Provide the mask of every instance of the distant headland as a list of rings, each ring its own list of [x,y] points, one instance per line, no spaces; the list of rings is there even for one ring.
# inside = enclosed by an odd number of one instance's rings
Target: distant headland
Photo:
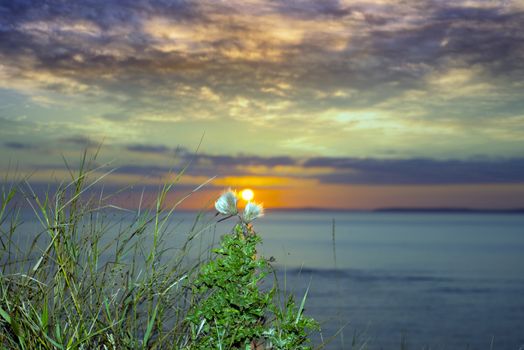
[[[524,208],[516,208],[500,209],[490,208],[486,209],[472,208],[435,207],[387,207],[368,210],[332,208],[302,207],[304,208],[267,208],[273,212],[342,212],[373,213],[438,213],[447,214],[451,213],[464,214],[524,214]]]

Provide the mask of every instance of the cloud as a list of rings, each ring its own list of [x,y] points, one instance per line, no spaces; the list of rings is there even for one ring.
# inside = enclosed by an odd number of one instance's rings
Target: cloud
[[[351,184],[393,185],[426,185],[449,184],[482,184],[505,183],[524,183],[524,158],[485,160],[443,160],[421,159],[367,159],[345,158],[311,158],[304,163],[304,167],[323,167],[333,169],[332,173],[317,176],[320,181],[326,183]]]
[[[36,146],[32,144],[28,143],[16,142],[4,142],[4,147],[15,150],[31,150],[36,148]]]
[[[393,158],[387,159],[375,158],[329,157],[297,158],[287,157],[267,157],[243,155],[233,156],[223,155],[196,154],[185,150],[177,155],[176,166],[127,164],[118,167],[115,173],[165,179],[171,173],[176,173],[186,166],[185,175],[199,178],[224,177],[272,178],[273,180],[280,177],[298,181],[307,179],[326,184],[365,185],[449,185],[482,184],[524,184],[524,158],[492,158],[444,159],[440,160],[419,158]],[[163,154],[170,150],[161,146],[143,146],[138,146],[139,152],[149,152]]]
[[[522,115],[524,87],[523,35],[520,29],[524,13],[511,2],[456,1],[452,2],[424,1],[391,2],[385,1],[210,1],[89,0],[72,2],[53,1],[46,3],[35,1],[3,2],[0,6],[0,77],[4,88],[47,101],[60,101],[76,112],[98,107],[99,119],[114,123],[133,123],[133,135],[121,131],[117,136],[120,143],[143,142],[153,125],[161,125],[164,134],[180,133],[179,123],[197,120],[241,122],[244,128],[259,128],[262,134],[272,134],[285,127],[288,137],[273,145],[280,154],[290,143],[285,140],[299,140],[317,153],[334,156],[356,148],[345,140],[358,138],[355,133],[366,133],[370,139],[387,138],[391,142],[406,138],[397,131],[403,127],[425,125],[410,146],[398,145],[409,156],[419,155],[422,140],[427,140],[428,129],[437,135],[443,124],[461,132],[452,146],[461,149],[460,139],[489,151],[492,144],[502,145],[500,138],[494,140],[492,135],[512,134],[514,139],[524,137],[524,131],[492,126],[493,117],[504,122]],[[344,120],[339,114],[365,114],[381,115],[381,128],[373,121]],[[515,143],[507,141],[497,153],[514,152]],[[379,157],[376,147],[370,146],[363,155]],[[86,131],[94,134],[102,128],[95,125]],[[103,128],[115,133],[114,124]],[[36,110],[29,114],[33,119],[40,115]],[[331,135],[319,142],[319,135]],[[246,152],[253,153],[255,146]]]
[[[155,153],[164,154],[168,152],[169,148],[163,145],[150,145],[135,144],[131,145],[128,145],[126,148],[127,150],[132,152],[149,153]]]
[[[443,3],[424,2],[402,6],[360,3],[351,7],[333,1],[319,2],[255,2],[251,5],[234,2],[220,4],[206,1],[165,3],[161,1],[146,2],[142,1],[131,2],[107,1],[95,10],[86,2],[56,3],[52,11],[34,2],[29,8],[4,5],[3,16],[8,24],[2,32],[2,53],[7,62],[23,68],[39,68],[51,72],[58,78],[76,80],[79,89],[86,84],[121,90],[127,94],[126,83],[154,85],[135,73],[147,72],[155,78],[158,89],[178,82],[191,83],[187,76],[197,77],[194,89],[207,89],[227,95],[239,91],[226,91],[230,86],[226,79],[215,80],[238,70],[247,75],[245,80],[235,75],[235,83],[245,84],[241,90],[256,89],[257,93],[262,89],[266,78],[277,78],[286,69],[291,69],[291,74],[281,77],[287,83],[301,83],[321,91],[326,86],[370,89],[380,83],[397,82],[410,87],[423,73],[401,67],[420,64],[442,66],[450,59],[467,63],[481,63],[493,70],[503,60],[505,69],[512,70],[522,65],[517,58],[523,46],[519,44],[518,23],[522,23],[522,14],[505,12],[503,7],[481,8],[461,7],[460,2],[450,6]],[[252,79],[256,73],[263,73],[265,79]],[[300,69],[301,64],[308,64],[307,74]],[[258,72],[249,70],[254,66],[249,62],[256,62]],[[95,71],[101,78],[92,78]]]
[[[166,154],[171,153],[177,158],[179,163],[186,163],[193,162],[197,167],[216,168],[229,168],[239,166],[264,166],[268,167],[297,165],[299,160],[289,156],[272,156],[268,157],[253,155],[236,155],[236,156],[220,154],[210,154],[202,152],[192,152],[184,147],[177,147],[173,149],[161,144],[157,145],[145,144],[130,144],[125,146],[125,149],[132,152],[145,153]]]

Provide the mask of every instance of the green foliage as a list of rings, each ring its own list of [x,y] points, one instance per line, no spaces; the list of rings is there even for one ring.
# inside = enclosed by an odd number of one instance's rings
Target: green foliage
[[[278,288],[262,291],[260,285],[272,271],[266,260],[256,257],[256,246],[262,242],[246,223],[238,224],[233,234],[224,236],[220,247],[215,251],[216,257],[205,264],[190,257],[189,251],[192,241],[205,230],[214,227],[216,222],[201,223],[201,215],[197,216],[191,232],[182,232],[187,240],[173,250],[174,235],[181,234],[170,226],[171,216],[179,202],[169,207],[165,200],[174,183],[162,186],[152,208],[129,214],[130,218],[118,222],[113,215],[122,216],[122,210],[115,214],[105,211],[110,195],[94,193],[91,187],[111,172],[105,173],[91,181],[90,177],[102,170],[93,166],[96,157],[89,161],[84,153],[78,174],[71,173],[71,181],[60,185],[54,193],[36,194],[27,182],[2,188],[0,211],[0,349],[45,349],[49,350],[84,349],[250,349],[257,344],[267,349],[308,349],[305,330],[315,325],[311,319],[305,318],[290,299],[281,311],[277,304]],[[22,223],[16,200],[31,204],[34,216],[31,221],[38,221],[41,227],[29,233]]]
[[[303,304],[298,311],[292,297],[288,299],[282,311],[276,299],[277,291],[275,287],[267,291],[262,291],[260,285],[271,270],[269,263],[256,255],[256,248],[262,239],[255,234],[250,226],[240,223],[235,226],[233,233],[223,237],[220,248],[213,251],[218,255],[214,259],[201,267],[200,273],[193,285],[193,292],[197,300],[187,318],[191,325],[192,349],[202,350],[207,349],[310,349],[307,330],[316,328],[317,324],[313,319],[302,316]]]
[[[265,331],[264,334],[271,349],[288,350],[302,350],[311,349],[309,343],[308,330],[318,330],[320,325],[313,319],[303,315],[303,309],[307,294],[306,294],[298,311],[294,299],[292,295],[287,298],[283,309],[276,304],[271,304],[271,309],[275,316],[274,326]]]
[[[200,274],[193,284],[194,295],[201,298],[195,305],[187,319],[194,325],[192,335],[195,343],[191,349],[243,349],[248,348],[253,340],[261,337],[264,330],[264,315],[272,297],[272,292],[265,293],[259,290],[258,285],[269,270],[265,260],[253,258],[256,253],[256,245],[260,242],[260,238],[254,234],[244,237],[240,225],[236,225],[235,234],[224,236],[220,248],[213,251],[219,256],[202,266]]]

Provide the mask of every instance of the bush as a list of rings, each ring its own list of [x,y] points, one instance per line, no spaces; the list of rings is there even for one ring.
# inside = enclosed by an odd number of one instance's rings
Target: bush
[[[262,240],[255,232],[250,222],[263,213],[262,207],[253,203],[246,205],[243,215],[239,215],[236,206],[235,194],[228,190],[216,203],[217,210],[225,215],[233,216],[238,215],[239,223],[235,225],[232,233],[223,237],[219,248],[214,251],[217,257],[201,267],[200,272],[192,287],[195,299],[187,319],[191,324],[192,349],[310,349],[307,329],[314,329],[318,326],[314,320],[303,315],[303,304],[297,309],[292,297],[287,300],[283,311],[279,306],[276,285],[267,291],[262,291],[260,287],[265,278],[272,270],[267,260],[257,256],[257,246]]]

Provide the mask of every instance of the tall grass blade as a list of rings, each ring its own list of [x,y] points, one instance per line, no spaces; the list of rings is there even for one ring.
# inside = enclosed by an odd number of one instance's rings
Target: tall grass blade
[[[159,304],[157,303],[153,311],[153,313],[148,323],[146,331],[144,335],[143,342],[143,349],[146,349],[156,318]]]
[[[297,313],[297,316],[295,320],[295,326],[299,322],[303,312],[308,293],[310,289],[312,279],[310,277],[310,280],[307,288],[301,301],[301,303],[299,309]]]

